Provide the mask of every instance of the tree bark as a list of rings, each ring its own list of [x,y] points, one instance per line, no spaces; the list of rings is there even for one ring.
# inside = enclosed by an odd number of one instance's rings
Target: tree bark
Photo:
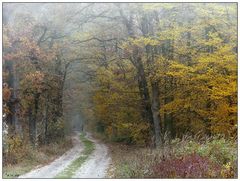
[[[135,49],[133,52],[132,57],[130,57],[132,63],[136,69],[137,70],[138,84],[140,95],[141,100],[142,104],[142,115],[143,119],[147,120],[152,126],[153,124],[153,117],[151,109],[151,103],[148,85],[146,77],[142,60],[137,49],[137,47],[135,47]],[[127,32],[129,37],[134,38],[133,19],[131,12],[129,18],[125,17],[121,8],[119,9],[121,17],[123,21],[122,21],[126,28],[127,28]]]
[[[164,132],[168,134],[168,136],[169,140],[174,138],[176,133],[175,129],[175,125],[173,115],[174,114],[170,113],[165,112],[164,115]],[[164,104],[167,104],[173,101],[174,99],[173,95],[166,95],[168,94],[174,90],[173,78],[168,76],[164,78],[164,92],[165,96],[164,100]],[[173,52],[174,54],[173,42],[175,41],[167,40],[166,41],[162,49],[163,55],[165,57],[170,60],[173,60],[174,57]],[[168,66],[167,64],[166,66]]]
[[[152,108],[151,106],[153,117],[154,126],[155,138],[155,143],[156,147],[160,147],[162,145],[163,139],[162,141],[161,127],[160,123],[161,123],[160,113],[159,112],[160,108],[159,93],[159,89],[158,82],[153,82],[152,85]]]
[[[48,144],[48,110],[49,108],[48,103],[49,105],[48,101],[48,99],[49,101],[48,96],[47,97],[45,106],[45,110],[44,125],[44,144]]]
[[[19,122],[19,118],[18,116],[19,110],[19,106],[18,93],[17,93],[19,86],[19,82],[17,72],[15,68],[14,67],[14,63],[13,61],[9,61],[8,63],[7,61],[7,65],[6,67],[9,72],[9,77],[8,84],[10,88],[12,88],[11,96],[9,106],[10,112],[11,112],[8,117],[9,123],[10,125],[13,129],[13,133],[20,134],[21,134],[21,126]]]
[[[149,93],[148,86],[144,69],[141,59],[140,58],[137,60],[138,64],[138,70],[137,68],[138,74],[138,83],[140,96],[142,100],[143,111],[142,114],[143,118],[147,120],[152,124],[153,124],[153,116],[151,110],[151,106],[150,97]]]
[[[36,130],[35,132],[36,128],[36,123],[34,119],[33,120],[32,107],[30,104],[28,111],[29,121],[29,135],[30,141],[33,147],[34,145],[35,147],[36,134]]]
[[[173,139],[174,138],[176,133],[175,130],[175,125],[172,113],[166,113],[165,111],[164,116],[164,132],[168,134],[168,138],[171,139]],[[167,104],[173,101],[173,96],[168,96],[164,98],[164,104]],[[166,84],[167,86],[168,82],[166,80],[165,82],[165,96],[168,92],[168,90]],[[171,92],[172,89],[172,82],[169,83],[170,89]]]
[[[34,148],[36,146],[37,142],[37,126],[36,128],[37,121],[37,117],[39,105],[39,101],[40,95],[41,94],[37,93],[34,96],[34,112],[32,115],[32,107],[29,107],[29,132],[30,140]]]

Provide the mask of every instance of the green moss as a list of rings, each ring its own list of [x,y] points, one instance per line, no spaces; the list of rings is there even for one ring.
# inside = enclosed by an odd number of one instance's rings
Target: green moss
[[[80,140],[84,143],[84,147],[85,147],[83,151],[81,156],[72,162],[67,168],[63,170],[64,171],[60,173],[54,178],[72,178],[77,170],[86,160],[91,153],[92,153],[95,148],[93,142],[92,142],[84,137],[83,135],[80,135]]]

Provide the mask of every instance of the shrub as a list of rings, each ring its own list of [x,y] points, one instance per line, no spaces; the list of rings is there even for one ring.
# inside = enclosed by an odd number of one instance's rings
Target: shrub
[[[235,163],[229,162],[223,166],[221,172],[221,176],[224,178],[237,178],[237,170],[238,172],[237,167],[237,161],[233,162]]]
[[[206,156],[209,155],[212,160],[220,164],[226,164],[229,162],[234,162],[237,158],[237,147],[236,149],[237,143],[231,142],[233,141],[226,140],[223,138],[220,139],[213,139],[210,143],[209,141],[206,145],[205,151],[207,153],[202,153],[206,155]]]
[[[56,122],[51,121],[49,124],[48,131],[48,138],[50,142],[53,141],[58,141],[63,139],[65,131],[64,130],[64,122],[63,118],[58,118]]]
[[[126,146],[122,145],[116,148],[115,148],[114,152],[112,155],[115,162],[114,164],[116,168],[114,172],[114,178],[148,178],[152,177],[152,167],[155,163],[160,161],[163,157],[163,150],[143,148],[139,147],[135,147],[133,148],[129,146]]]
[[[226,164],[229,162],[234,162],[237,158],[237,143],[233,140],[228,140],[222,137],[217,136],[209,138],[205,138],[205,139],[200,141],[193,138],[189,138],[186,140],[181,140],[181,142],[178,138],[177,140],[173,140],[171,143],[175,145],[176,149],[174,149],[174,154],[179,157],[186,155],[195,153],[201,156],[210,158],[210,159],[216,163],[221,165]]]
[[[235,178],[237,174],[237,144],[234,140],[226,139],[222,137],[213,136],[215,137],[185,137],[181,139],[178,138],[171,141],[171,143],[165,142],[164,146],[159,149],[154,149],[121,145],[115,148],[112,152],[112,157],[114,161],[115,168],[114,173],[114,178],[175,178],[173,177],[181,178],[212,178],[216,177],[225,178]],[[185,174],[181,174],[185,172]]]
[[[191,154],[186,156],[182,158],[167,159],[154,166],[153,167],[153,176],[159,178],[213,178],[217,177],[220,173],[221,167],[217,165],[212,163],[208,158],[199,156],[200,155],[195,154]]]
[[[22,141],[20,137],[15,135],[13,135],[5,138],[5,147],[3,151],[4,151],[4,164],[15,164],[20,160],[24,153],[23,152],[23,146]]]

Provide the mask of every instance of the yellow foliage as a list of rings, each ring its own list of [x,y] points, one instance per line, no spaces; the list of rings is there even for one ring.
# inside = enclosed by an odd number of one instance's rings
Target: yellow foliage
[[[139,91],[137,81],[137,69],[128,62],[134,56],[139,56],[143,63],[149,90],[151,90],[151,82],[159,82],[159,87],[160,115],[163,121],[166,114],[171,114],[174,120],[178,134],[183,134],[185,130],[194,133],[201,131],[213,134],[224,134],[228,136],[232,136],[236,134],[237,114],[237,64],[236,41],[237,37],[236,26],[236,6],[232,4],[231,5],[215,4],[208,5],[191,3],[186,4],[176,3],[171,3],[157,4],[147,3],[141,9],[143,14],[139,14],[139,22],[141,22],[141,18],[146,18],[152,29],[146,34],[136,33],[134,37],[129,37],[122,41],[120,47],[123,51],[127,61],[125,62],[118,62],[129,71],[123,72],[119,71],[117,64],[111,63],[107,69],[103,68],[99,70],[99,76],[97,81],[100,85],[94,97],[96,111],[99,118],[106,126],[108,130],[107,134],[113,134],[124,135],[132,138],[137,142],[144,139],[144,136],[149,134],[140,134],[142,130],[150,129],[139,113],[141,109],[138,94],[124,93],[123,92]],[[166,18],[157,19],[154,15],[160,9]],[[136,26],[142,27],[141,23],[136,22]]]

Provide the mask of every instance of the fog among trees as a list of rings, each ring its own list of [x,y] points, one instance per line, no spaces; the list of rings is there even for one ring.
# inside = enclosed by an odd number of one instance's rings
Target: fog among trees
[[[171,144],[172,140],[181,139],[186,135],[204,137],[212,137],[220,135],[226,139],[236,139],[237,134],[237,3],[3,3],[3,148],[5,163],[18,163],[17,150],[25,144],[37,149],[43,146],[63,140],[74,131],[89,131],[103,136],[106,140],[135,146],[150,147],[157,149]]]

